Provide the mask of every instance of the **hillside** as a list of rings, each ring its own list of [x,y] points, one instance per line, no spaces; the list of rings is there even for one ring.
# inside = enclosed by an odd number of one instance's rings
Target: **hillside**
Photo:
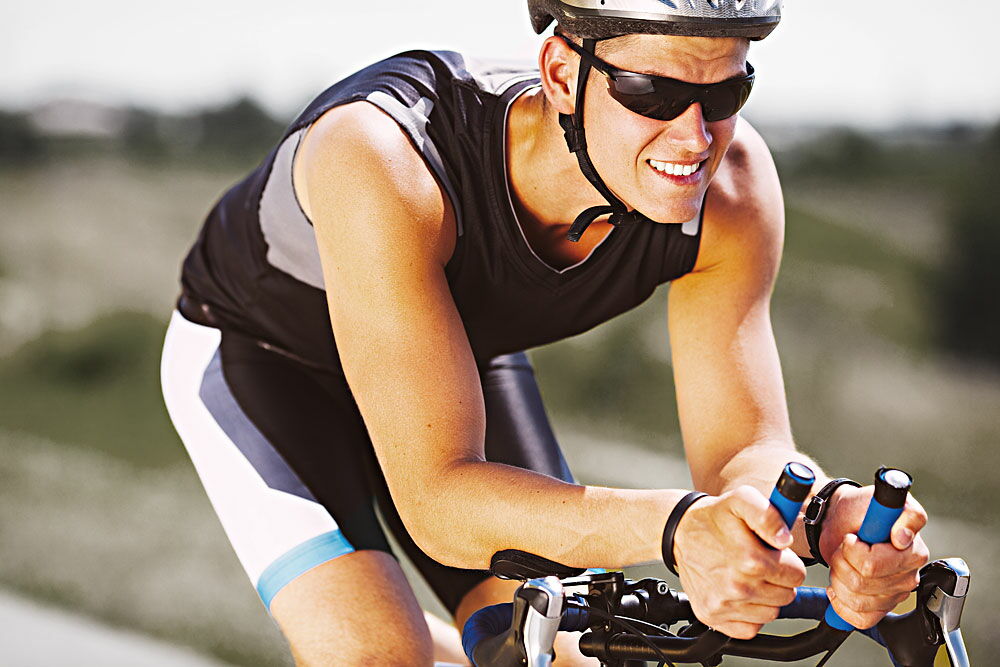
[[[179,263],[212,200],[240,174],[236,167],[179,162],[154,164],[109,153],[0,169],[0,448],[5,458],[0,473],[0,531],[8,536],[0,553],[0,583],[119,623],[183,641],[242,664],[282,664],[282,649],[223,539],[159,400],[157,372],[160,340],[175,296]],[[998,462],[1000,379],[996,372],[946,356],[936,345],[936,285],[942,273],[949,212],[948,190],[919,169],[878,179],[821,177],[797,171],[791,159],[782,161],[788,207],[786,252],[772,307],[797,441],[831,471],[867,480],[881,463],[903,466],[916,475],[916,494],[940,522],[934,555],[968,555],[983,591],[994,576],[985,570],[1000,542],[976,528],[995,524],[991,472]],[[587,481],[644,486],[658,483],[652,461],[664,461],[662,484],[677,484],[681,454],[665,324],[666,287],[640,308],[589,333],[531,352],[552,418],[574,465]],[[997,606],[991,600],[976,600],[981,633],[966,632],[975,655],[996,653],[1000,647],[984,628]],[[137,563],[146,566],[125,579],[115,576]]]

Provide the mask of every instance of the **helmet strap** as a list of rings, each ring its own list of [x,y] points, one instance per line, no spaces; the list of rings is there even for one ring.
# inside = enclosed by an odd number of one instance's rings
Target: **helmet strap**
[[[572,242],[578,242],[590,224],[603,215],[612,214],[608,222],[615,226],[640,220],[645,217],[637,211],[631,210],[618,198],[612,193],[596,170],[588,154],[584,122],[584,111],[585,91],[591,69],[589,61],[581,58],[578,76],[574,115],[559,114],[559,122],[564,131],[566,141],[570,152],[575,154],[582,173],[598,192],[608,201],[608,205],[590,207],[577,216],[570,228],[566,238]],[[583,48],[591,54],[595,53],[597,39],[583,39]]]

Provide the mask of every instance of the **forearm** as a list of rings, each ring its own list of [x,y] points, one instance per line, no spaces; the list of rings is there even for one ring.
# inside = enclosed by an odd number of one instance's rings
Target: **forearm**
[[[634,490],[574,485],[523,469],[484,461],[462,461],[428,481],[415,503],[404,503],[400,510],[408,529],[422,548],[439,561],[451,566],[479,569],[487,568],[492,555],[500,550],[515,548],[575,567],[621,567],[635,563],[659,559],[662,531],[670,511],[687,490]]]
[[[816,492],[826,484],[828,477],[814,460],[796,449],[791,440],[781,439],[771,439],[760,441],[742,448],[730,457],[720,461],[714,473],[695,475],[696,485],[699,489],[717,495],[743,485],[751,485],[765,495],[769,496],[785,465],[793,461],[801,463],[809,467],[816,474],[816,481],[813,486],[812,493]],[[793,528],[793,536],[795,540],[793,548],[799,555],[808,556],[810,552],[805,535],[803,521],[797,521]],[[808,500],[803,503],[803,512]]]

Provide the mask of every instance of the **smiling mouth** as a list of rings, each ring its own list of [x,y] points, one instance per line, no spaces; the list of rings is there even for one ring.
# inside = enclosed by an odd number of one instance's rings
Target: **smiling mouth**
[[[692,164],[684,164],[671,162],[667,162],[649,159],[647,162],[652,168],[662,173],[673,176],[682,177],[689,176],[699,171],[705,161]]]

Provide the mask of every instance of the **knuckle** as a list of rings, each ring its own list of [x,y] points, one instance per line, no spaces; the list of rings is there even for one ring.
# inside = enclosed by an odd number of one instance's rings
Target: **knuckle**
[[[850,591],[859,591],[862,587],[863,579],[855,570],[839,571],[835,578],[843,587]]]
[[[733,498],[745,503],[753,504],[761,496],[758,490],[749,485],[742,485],[733,490]]]
[[[733,580],[728,587],[728,591],[730,600],[741,601],[751,599],[753,595],[753,587],[745,582],[737,580]]]
[[[802,584],[806,577],[806,569],[800,560],[791,565],[782,572],[792,584],[794,586],[798,586]]]
[[[747,557],[742,560],[739,567],[739,571],[748,576],[754,578],[760,578],[766,573],[767,567],[759,558],[753,557]]]
[[[779,615],[780,609],[779,607],[768,607],[768,610],[765,614],[765,624],[773,621],[777,619]]]
[[[756,624],[742,623],[729,624],[730,631],[724,633],[735,639],[739,639],[748,640],[753,638],[758,633],[761,626]]]
[[[855,626],[860,629],[867,629],[876,625],[884,616],[884,612],[875,612],[871,613],[864,613],[859,615],[859,623]]]

